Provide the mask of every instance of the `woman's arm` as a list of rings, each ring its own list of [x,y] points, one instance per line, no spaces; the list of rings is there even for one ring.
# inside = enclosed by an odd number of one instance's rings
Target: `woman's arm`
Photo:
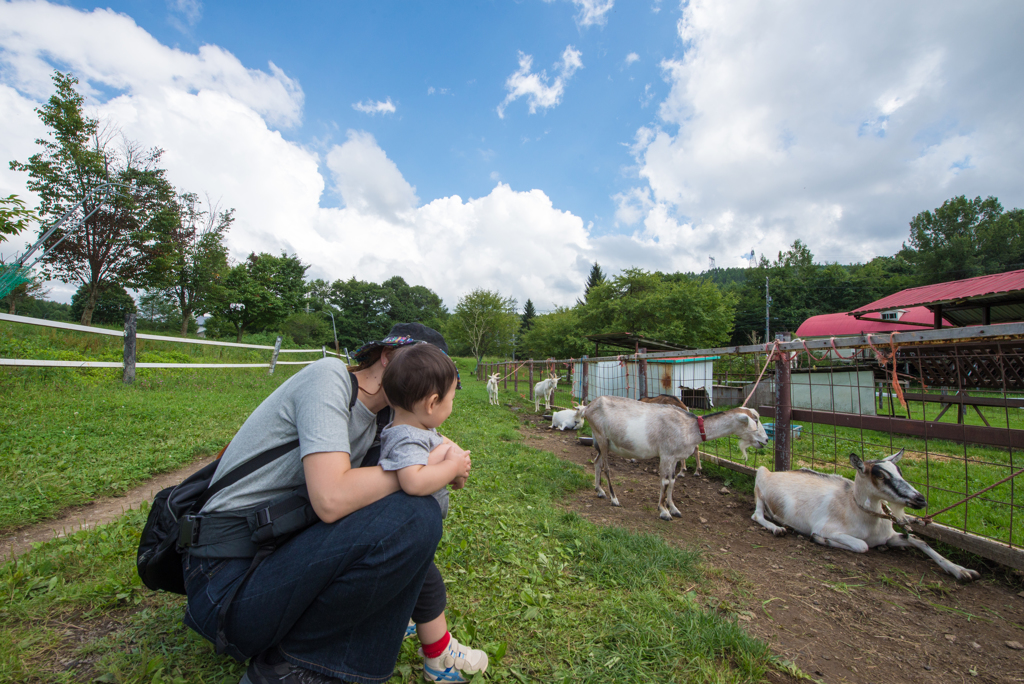
[[[380,467],[364,468],[352,468],[348,452],[318,452],[306,455],[302,460],[306,483],[313,509],[321,520],[328,523],[338,520],[399,490],[400,486],[395,472],[385,472]]]

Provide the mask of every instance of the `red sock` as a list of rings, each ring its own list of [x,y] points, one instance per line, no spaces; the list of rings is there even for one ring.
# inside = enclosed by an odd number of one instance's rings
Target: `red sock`
[[[422,645],[424,655],[429,658],[435,658],[440,656],[447,648],[451,638],[450,632],[446,632],[442,638],[432,644],[426,645],[427,644]]]

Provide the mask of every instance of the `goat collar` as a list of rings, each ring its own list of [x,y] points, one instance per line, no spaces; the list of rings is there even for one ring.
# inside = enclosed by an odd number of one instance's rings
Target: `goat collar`
[[[697,415],[697,423],[702,442],[708,441],[707,439],[703,417]]]

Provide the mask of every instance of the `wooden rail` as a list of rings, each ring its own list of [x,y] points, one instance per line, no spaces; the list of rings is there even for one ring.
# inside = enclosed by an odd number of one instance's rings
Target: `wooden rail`
[[[1024,448],[1024,430],[998,428],[879,416],[869,416],[845,413],[835,413],[804,409],[792,409],[792,420],[862,429],[932,439],[943,439],[960,443],[969,443],[1007,448]],[[775,417],[775,407],[762,406],[757,409],[762,417]]]

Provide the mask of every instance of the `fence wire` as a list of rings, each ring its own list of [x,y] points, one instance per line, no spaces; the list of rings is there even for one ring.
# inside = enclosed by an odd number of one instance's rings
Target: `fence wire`
[[[951,529],[988,539],[1019,551],[1024,545],[1023,505],[1016,494],[1024,484],[1022,450],[1024,446],[1024,327],[1017,325],[1015,335],[992,341],[972,339],[978,330],[943,331],[943,343],[911,344],[886,336],[785,344],[786,358],[777,352],[768,363],[770,348],[695,350],[678,355],[634,353],[615,357],[535,360],[479,365],[478,376],[500,373],[499,390],[515,392],[532,401],[534,384],[550,376],[560,378],[551,410],[558,410],[609,395],[638,399],[664,394],[680,399],[694,414],[702,415],[743,405],[758,411],[771,440],[765,450],[749,449],[749,460],[744,462],[735,437],[708,441],[700,449],[736,470],[806,468],[854,477],[849,455],[878,460],[904,449],[900,466],[905,478],[927,498],[927,509],[912,512]],[[755,380],[767,361],[767,372],[758,384]],[[778,442],[788,424],[789,438]]]

